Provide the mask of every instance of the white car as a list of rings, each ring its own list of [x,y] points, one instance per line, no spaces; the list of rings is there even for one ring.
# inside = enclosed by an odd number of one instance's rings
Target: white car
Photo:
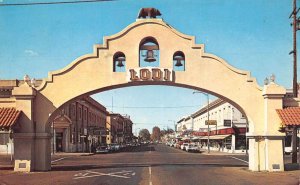
[[[288,155],[292,153],[292,146],[288,146],[290,147],[285,147],[284,149],[284,153]],[[299,151],[299,147],[297,147],[297,151]]]
[[[194,144],[187,144],[189,145],[185,147],[185,150],[188,152],[199,152],[200,151],[198,145]]]
[[[184,143],[179,147],[183,150],[185,150],[185,148],[190,144],[188,143]]]

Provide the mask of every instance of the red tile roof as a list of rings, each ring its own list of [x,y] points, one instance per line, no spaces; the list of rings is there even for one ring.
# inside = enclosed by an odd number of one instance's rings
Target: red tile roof
[[[300,127],[300,107],[288,107],[288,108],[276,110],[281,120],[283,125],[299,125]]]
[[[17,121],[21,113],[21,111],[17,110],[14,108],[0,108],[0,128],[4,128],[6,129],[12,127]]]

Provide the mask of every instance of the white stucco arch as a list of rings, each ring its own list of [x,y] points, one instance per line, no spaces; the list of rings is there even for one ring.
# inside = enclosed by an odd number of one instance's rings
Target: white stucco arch
[[[272,147],[280,145],[279,150],[282,150],[282,134],[278,132],[280,122],[277,116],[275,109],[282,108],[282,100],[285,90],[280,86],[274,83],[264,87],[261,87],[257,84],[256,79],[250,76],[250,72],[234,68],[221,58],[212,54],[206,53],[204,45],[195,43],[195,37],[182,34],[160,19],[139,19],[118,33],[104,38],[102,45],[98,44],[94,45],[94,50],[92,54],[88,54],[80,57],[64,68],[50,73],[40,86],[36,88],[33,120],[37,123],[36,132],[44,134],[45,139],[41,139],[37,145],[49,145],[47,138],[47,133],[49,133],[49,120],[53,119],[54,115],[49,118],[49,113],[54,113],[56,109],[66,103],[78,97],[116,88],[143,85],[163,85],[183,87],[199,90],[209,93],[224,99],[240,109],[247,116],[249,124],[250,150],[249,168],[254,171],[261,170],[276,171],[279,165],[279,170],[283,170],[283,156],[272,151]],[[152,80],[128,81],[128,69],[134,69],[139,73],[139,48],[141,40],[150,36],[155,38],[159,44],[160,54],[160,63],[159,70],[166,70],[172,71],[172,78],[165,80]],[[113,72],[113,67],[112,63],[114,54],[120,50],[126,55],[126,68],[127,72]],[[185,56],[185,71],[173,71],[173,54],[177,51],[182,51]],[[43,162],[38,158],[35,162],[35,169],[46,170],[50,168],[49,161]],[[262,140],[266,146],[267,150],[257,154],[256,152],[262,146],[258,144]],[[46,148],[44,153],[39,155],[49,155]],[[39,157],[42,159],[49,159],[49,157]]]

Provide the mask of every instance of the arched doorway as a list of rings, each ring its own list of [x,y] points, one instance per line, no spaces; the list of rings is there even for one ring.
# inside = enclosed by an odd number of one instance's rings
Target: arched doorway
[[[71,119],[63,113],[62,114],[58,116],[53,120],[52,129],[53,138],[52,143],[52,151],[59,152],[64,152],[68,151],[68,146],[71,130],[70,126],[72,123]]]

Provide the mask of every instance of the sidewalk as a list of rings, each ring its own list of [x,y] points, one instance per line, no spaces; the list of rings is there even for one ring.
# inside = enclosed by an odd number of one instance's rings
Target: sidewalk
[[[208,149],[201,149],[200,152],[201,154],[206,155],[235,155],[244,156],[248,156],[248,154],[244,153],[231,153],[218,151],[212,150],[211,149],[209,154],[207,150]]]
[[[53,156],[87,156],[94,155],[94,153],[77,153],[79,152],[75,153],[76,152],[73,153],[61,152],[57,152],[53,154],[51,154],[51,158]]]

